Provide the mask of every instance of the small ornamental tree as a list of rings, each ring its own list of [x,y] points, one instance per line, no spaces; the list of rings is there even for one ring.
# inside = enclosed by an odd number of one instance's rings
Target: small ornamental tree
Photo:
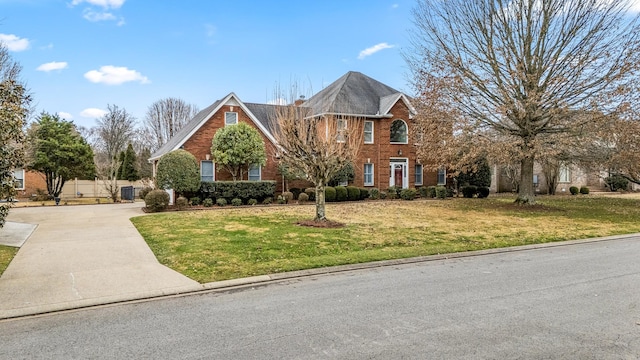
[[[200,186],[199,166],[196,158],[190,153],[184,150],[179,149],[163,155],[158,162],[157,167],[157,175],[156,180],[159,188],[168,189],[173,189],[178,197],[187,192],[194,192],[198,190]]]
[[[95,175],[94,153],[91,147],[79,133],[72,122],[61,120],[58,115],[53,115],[43,112],[29,131],[29,161],[28,168],[44,174],[49,195],[55,197],[59,196],[66,181],[77,177],[84,178],[89,178]]]
[[[243,173],[248,171],[249,167],[253,165],[265,166],[266,162],[266,154],[265,145],[259,132],[250,126],[244,123],[239,123],[236,125],[227,126],[217,131],[212,141],[211,153],[216,165],[221,166],[231,174],[234,181],[243,179]]]

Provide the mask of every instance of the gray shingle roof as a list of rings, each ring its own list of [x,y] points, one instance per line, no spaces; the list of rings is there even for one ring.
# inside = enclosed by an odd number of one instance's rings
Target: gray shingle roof
[[[313,109],[315,115],[330,113],[356,114],[373,116],[378,115],[385,115],[379,113],[382,107],[381,98],[392,98],[392,95],[401,95],[402,93],[382,83],[359,72],[350,71],[334,82],[310,98],[304,105]]]

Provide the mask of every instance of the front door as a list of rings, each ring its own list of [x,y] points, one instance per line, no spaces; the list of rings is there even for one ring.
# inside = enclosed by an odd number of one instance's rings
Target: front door
[[[392,159],[390,165],[390,174],[389,185],[390,187],[394,186],[402,188],[408,188],[408,184],[407,159]]]

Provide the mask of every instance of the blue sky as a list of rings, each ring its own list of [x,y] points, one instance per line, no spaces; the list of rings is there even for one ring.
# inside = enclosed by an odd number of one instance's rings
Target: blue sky
[[[318,91],[350,70],[359,71],[399,90],[410,93],[406,65],[400,52],[409,45],[413,0],[351,0],[285,1],[239,0],[233,1],[203,0],[164,1],[140,0],[0,0],[0,38],[9,48],[13,57],[23,66],[23,77],[33,94],[37,112],[57,113],[81,126],[91,127],[109,104],[123,107],[141,122],[148,106],[161,98],[178,97],[203,108],[233,91],[245,102],[267,102],[273,100],[276,86],[288,89],[291,82],[298,82],[307,96]]]

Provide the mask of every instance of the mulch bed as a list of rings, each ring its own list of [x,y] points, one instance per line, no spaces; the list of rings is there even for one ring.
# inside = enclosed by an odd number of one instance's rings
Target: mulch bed
[[[297,225],[302,226],[310,227],[323,228],[341,228],[345,226],[345,224],[338,222],[328,220],[324,221],[317,222],[313,220],[303,220],[305,221],[300,221],[296,223]]]

